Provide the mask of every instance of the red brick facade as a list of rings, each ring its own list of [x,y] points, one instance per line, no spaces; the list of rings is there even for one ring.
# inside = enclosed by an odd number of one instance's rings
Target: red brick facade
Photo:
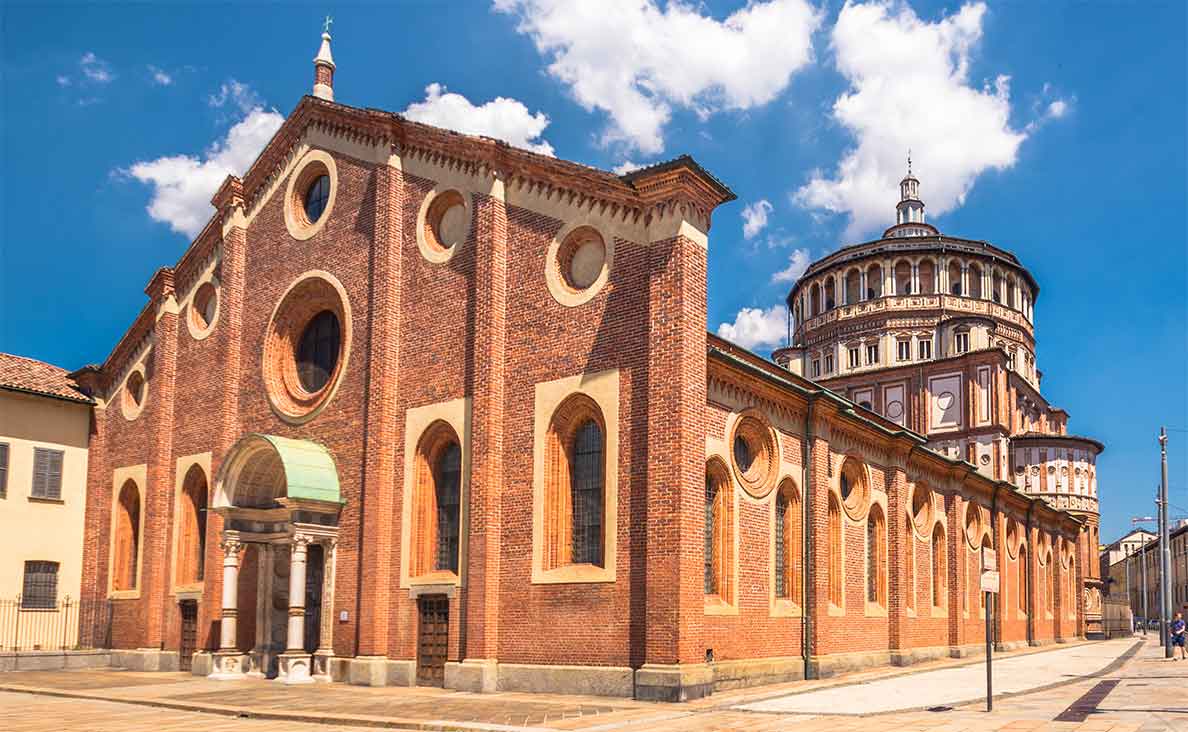
[[[446,662],[628,669],[640,696],[681,699],[730,686],[972,650],[984,640],[977,588],[980,558],[964,537],[967,501],[981,506],[1007,588],[1015,575],[1002,526],[1009,515],[1024,529],[1030,558],[1041,543],[1082,545],[1067,571],[1082,572],[1086,555],[1077,520],[971,468],[926,450],[920,437],[706,333],[707,251],[704,237],[713,208],[733,195],[688,158],[622,177],[307,96],[241,182],[230,178],[214,199],[218,213],[175,268],[160,270],[148,287],[150,303],[103,365],[76,375],[107,404],[96,409],[90,463],[84,591],[87,598],[113,597],[112,647],[179,651],[182,598],[198,600],[198,650],[232,645],[220,636],[224,521],[213,509],[206,524],[205,582],[187,595],[173,577],[178,497],[192,457],[209,453],[209,506],[215,506],[223,463],[240,437],[254,432],[316,443],[332,455],[342,499],[333,564],[332,642],[334,657],[415,661],[419,654],[417,589],[402,576],[406,451],[405,419],[410,411],[466,399],[468,468],[461,577],[449,590]],[[611,371],[617,373],[617,451],[607,462],[617,479],[613,581],[534,582],[535,401],[543,383]],[[308,273],[327,273],[345,291],[349,349],[332,393],[307,421],[285,418],[270,401],[265,342],[283,293]],[[866,525],[843,509],[842,606],[828,602],[830,551],[825,506],[846,455],[863,465],[864,516],[875,502],[885,519],[886,585],[876,606],[866,603]],[[551,241],[579,219],[591,222],[614,244],[607,282],[581,305],[560,303],[546,284]],[[704,591],[705,469],[714,454],[731,467],[731,594],[711,608]],[[144,465],[138,589],[112,593],[109,582],[114,475]],[[330,155],[335,169],[334,199],[323,228],[304,241],[293,237],[284,190],[308,147]],[[729,435],[744,408],[772,425],[777,442],[767,495],[755,496],[734,475]],[[425,198],[444,185],[467,196],[468,234],[446,262],[428,260],[417,237]],[[774,487],[788,480],[797,493],[804,546],[789,549],[804,597],[774,598]],[[1083,631],[1057,580],[1054,612],[996,615],[1000,644],[1070,639]],[[933,609],[930,544],[905,528],[914,485],[929,485],[945,535],[946,609]],[[239,561],[237,647],[245,653],[255,645],[261,549],[250,543]],[[207,337],[197,338],[186,324],[192,293],[204,282],[217,282],[218,313]],[[148,392],[141,411],[130,420],[117,402],[128,371],[143,361]],[[500,688],[530,685],[495,672]],[[1028,564],[1028,588],[1040,568]]]

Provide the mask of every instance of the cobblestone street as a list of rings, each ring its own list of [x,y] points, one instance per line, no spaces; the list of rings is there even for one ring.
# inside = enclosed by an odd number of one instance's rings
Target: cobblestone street
[[[430,689],[381,689],[335,685],[295,688],[267,682],[213,682],[186,675],[103,671],[5,674],[0,682],[0,729],[27,732],[152,730],[158,732],[201,729],[230,724],[243,731],[341,729],[359,727],[432,730],[553,730],[691,732],[773,732],[792,729],[805,732],[995,732],[1043,732],[1050,730],[1093,732],[1188,732],[1188,663],[1165,661],[1157,644],[1149,642],[1130,657],[1134,642],[1123,640],[1011,656],[997,664],[1000,691],[1014,694],[996,699],[994,713],[985,713],[982,701],[953,706],[942,703],[945,698],[969,697],[968,678],[981,664],[943,663],[926,670],[885,670],[830,680],[721,693],[690,704],[672,705],[593,697],[517,694],[472,694]],[[933,710],[876,713],[880,708],[933,705]],[[10,691],[17,688],[39,688],[40,694]],[[831,713],[804,712],[817,706]]]

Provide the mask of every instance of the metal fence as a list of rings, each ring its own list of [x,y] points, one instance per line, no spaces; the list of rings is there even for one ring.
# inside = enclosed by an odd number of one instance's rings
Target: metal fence
[[[67,597],[48,607],[22,607],[22,599],[19,594],[15,599],[0,599],[0,651],[36,651],[105,648],[110,648],[111,605],[109,600],[78,600]]]

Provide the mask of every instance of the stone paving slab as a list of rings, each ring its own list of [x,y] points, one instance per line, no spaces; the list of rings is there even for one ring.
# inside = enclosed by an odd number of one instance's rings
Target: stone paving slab
[[[741,711],[842,715],[866,715],[964,704],[985,696],[986,684],[984,662],[971,665],[875,680],[856,686],[845,686],[806,692],[738,706]],[[1104,671],[1137,642],[1130,638],[1094,643],[1042,653],[998,659],[993,665],[994,695],[1016,694],[1042,688]]]

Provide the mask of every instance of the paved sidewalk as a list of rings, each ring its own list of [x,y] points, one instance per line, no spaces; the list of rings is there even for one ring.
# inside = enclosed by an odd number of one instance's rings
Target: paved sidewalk
[[[986,690],[985,663],[980,663],[876,680],[856,686],[852,685],[794,694],[735,707],[743,711],[822,714],[866,715],[935,707],[954,707],[984,698]],[[999,659],[992,665],[995,697],[1033,691],[1104,671],[1137,642],[1132,639],[1118,639],[1047,652]]]
[[[994,714],[985,713],[981,701],[946,711],[893,712],[874,716],[838,715],[892,694],[906,695],[917,707],[938,688],[958,689],[955,680],[973,672],[984,682],[984,666],[969,659],[936,661],[919,668],[871,670],[829,680],[795,683],[725,692],[687,704],[645,703],[627,699],[515,693],[474,694],[426,688],[368,688],[337,684],[296,687],[265,681],[217,682],[184,674],[98,670],[63,672],[20,672],[0,675],[0,730],[19,732],[133,732],[178,732],[231,726],[244,732],[302,732],[372,728],[474,732],[781,732],[1188,732],[1188,663],[1165,662],[1152,644],[1118,670],[1091,678],[1135,645],[1135,639],[1017,652],[995,660],[1005,688],[1028,668],[1034,684],[1062,683],[1059,687],[996,700]],[[827,697],[839,700],[827,713],[796,711],[754,711],[770,705],[789,705]]]

